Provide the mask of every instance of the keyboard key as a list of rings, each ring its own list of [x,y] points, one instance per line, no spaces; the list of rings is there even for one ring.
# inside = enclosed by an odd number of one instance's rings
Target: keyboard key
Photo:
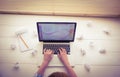
[[[57,49],[62,48],[66,49],[68,55],[69,53],[70,55],[70,45],[68,44],[44,44],[43,47],[43,49],[47,48],[45,49],[50,49],[54,51],[54,54],[58,54],[59,52],[59,50]]]

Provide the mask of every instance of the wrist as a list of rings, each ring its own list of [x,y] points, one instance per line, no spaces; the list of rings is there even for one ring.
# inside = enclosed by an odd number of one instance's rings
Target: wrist
[[[67,65],[63,65],[68,68],[69,67],[71,67],[70,64],[65,64]]]
[[[70,63],[68,62],[63,62],[64,66],[70,66]]]
[[[46,66],[50,63],[48,61],[44,61],[43,60],[42,65],[46,65]]]

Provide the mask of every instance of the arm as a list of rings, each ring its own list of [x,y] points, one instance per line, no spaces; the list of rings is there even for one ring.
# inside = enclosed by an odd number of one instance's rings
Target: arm
[[[38,74],[43,76],[45,70],[52,58],[52,55],[53,51],[49,49],[44,49],[44,58],[42,63],[37,73]]]
[[[66,69],[70,76],[71,77],[77,77],[76,73],[74,71],[70,65],[70,64],[67,57],[66,50],[62,48],[59,49],[60,53],[59,55],[58,53],[58,56],[61,61],[64,65]]]

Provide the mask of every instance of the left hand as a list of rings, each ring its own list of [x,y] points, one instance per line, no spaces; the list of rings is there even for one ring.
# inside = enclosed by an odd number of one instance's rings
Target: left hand
[[[49,49],[44,49],[44,56],[43,61],[37,73],[38,74],[43,75],[45,70],[49,63],[52,59],[53,55],[53,51]]]
[[[44,62],[45,62],[49,63],[52,59],[53,55],[53,51],[50,49],[44,49],[44,60],[43,58]]]

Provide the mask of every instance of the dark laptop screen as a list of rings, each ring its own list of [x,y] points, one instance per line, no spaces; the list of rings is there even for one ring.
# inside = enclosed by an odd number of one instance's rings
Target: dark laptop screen
[[[74,22],[37,22],[37,26],[38,32],[39,41],[50,42],[69,42],[74,41],[76,27],[76,23]]]

